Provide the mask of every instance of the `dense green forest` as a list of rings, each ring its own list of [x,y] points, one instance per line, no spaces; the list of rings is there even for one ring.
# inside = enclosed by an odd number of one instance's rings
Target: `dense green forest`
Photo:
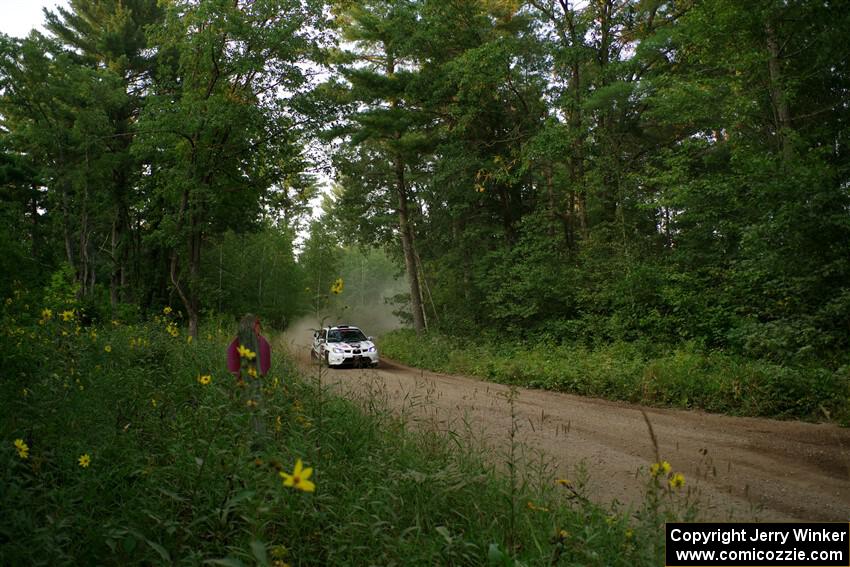
[[[850,345],[850,208],[848,12],[837,1],[631,0],[255,0],[71,0],[69,8],[45,13],[46,33],[32,32],[25,40],[0,36],[0,231],[3,297],[20,288],[43,289],[46,298],[69,291],[92,318],[142,318],[171,303],[183,313],[194,336],[203,313],[258,311],[279,326],[336,301],[327,291],[348,263],[350,302],[380,286],[364,266],[407,278],[395,301],[415,330],[586,345],[642,341],[728,352],[775,362],[842,367]],[[323,175],[334,179],[321,220],[310,220]],[[393,264],[369,251],[385,249]]]

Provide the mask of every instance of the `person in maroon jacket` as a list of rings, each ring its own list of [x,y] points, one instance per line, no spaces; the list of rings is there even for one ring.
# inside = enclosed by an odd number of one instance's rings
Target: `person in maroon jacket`
[[[227,368],[237,379],[241,383],[247,381],[248,389],[246,404],[252,411],[252,421],[255,435],[263,435],[265,431],[264,424],[258,413],[262,391],[260,378],[268,373],[271,361],[270,345],[261,332],[261,325],[259,317],[247,313],[240,321],[237,336],[229,345],[227,351]]]
[[[243,379],[242,372],[243,368],[250,378],[255,378],[266,375],[269,371],[271,359],[269,342],[261,335],[261,323],[259,317],[251,314],[247,314],[240,320],[238,334],[227,348],[227,366],[229,371],[239,379]]]

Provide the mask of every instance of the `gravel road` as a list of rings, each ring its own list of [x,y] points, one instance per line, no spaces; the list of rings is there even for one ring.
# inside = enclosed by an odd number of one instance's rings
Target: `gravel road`
[[[698,491],[703,521],[749,520],[772,521],[850,521],[850,430],[833,425],[723,416],[701,412],[652,408],[539,390],[519,388],[512,407],[508,401],[510,388],[468,377],[435,373],[407,367],[385,359],[379,369],[330,369],[323,372],[322,381],[338,394],[358,400],[378,397],[413,425],[431,427],[475,440],[495,455],[503,455],[510,445],[510,430],[514,423],[516,438],[530,455],[545,455],[552,478],[573,478],[580,462],[589,473],[588,493],[595,501],[630,503],[640,499],[648,468],[657,458],[644,413],[656,436],[660,457],[685,475],[687,486]],[[306,345],[284,339],[282,345],[289,349],[307,372],[317,373]]]

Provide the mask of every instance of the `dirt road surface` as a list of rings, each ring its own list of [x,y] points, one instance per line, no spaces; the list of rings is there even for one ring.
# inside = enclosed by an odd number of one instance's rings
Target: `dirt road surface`
[[[589,473],[588,494],[598,502],[634,503],[640,499],[650,465],[657,459],[643,411],[652,425],[661,457],[685,475],[687,486],[698,491],[702,520],[817,521],[850,521],[850,430],[831,425],[724,416],[694,411],[651,408],[539,390],[519,389],[512,408],[508,400],[509,388],[467,377],[434,373],[407,367],[384,359],[379,369],[330,369],[323,372],[322,380],[336,393],[362,402],[367,397],[379,397],[412,425],[434,428],[476,440],[489,447],[492,455],[504,455],[509,446],[512,423],[516,428],[516,438],[527,450],[527,455],[540,453],[550,458],[552,478],[575,479],[576,468],[581,462]],[[306,371],[316,376],[317,365],[311,361],[307,345],[284,338],[284,343]]]

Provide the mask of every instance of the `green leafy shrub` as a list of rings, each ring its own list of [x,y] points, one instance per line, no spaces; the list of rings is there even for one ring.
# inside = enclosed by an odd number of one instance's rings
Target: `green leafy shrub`
[[[399,330],[381,337],[381,352],[406,364],[443,372],[466,374],[501,383],[548,389],[651,405],[701,409],[730,414],[850,422],[850,377],[846,366],[834,371],[819,367],[789,366],[716,352],[705,352],[692,343],[677,348],[661,349],[636,342],[615,342],[594,347],[542,343],[534,345],[524,345],[513,342],[508,346],[483,340],[468,342],[430,333],[420,337],[407,330]]]

